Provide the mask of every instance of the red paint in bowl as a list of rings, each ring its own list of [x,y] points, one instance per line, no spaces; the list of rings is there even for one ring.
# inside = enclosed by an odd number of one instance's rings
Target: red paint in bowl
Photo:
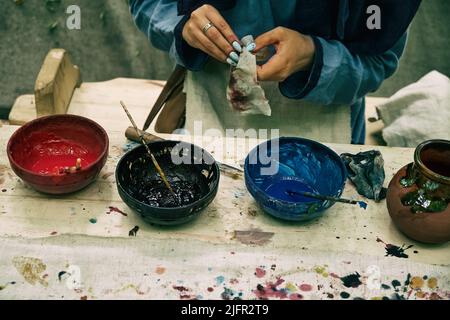
[[[39,191],[52,194],[63,194],[77,191],[85,187],[95,180],[105,163],[108,155],[109,139],[104,129],[94,121],[83,117],[72,115],[54,115],[33,120],[20,128],[13,134],[8,143],[7,150],[8,157],[12,168],[17,175],[34,188]],[[60,172],[60,168],[71,167],[75,166],[77,159],[81,159],[81,169],[73,173]]]

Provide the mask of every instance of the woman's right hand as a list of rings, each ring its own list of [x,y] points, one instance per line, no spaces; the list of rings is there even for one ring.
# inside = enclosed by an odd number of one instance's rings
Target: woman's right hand
[[[226,62],[231,65],[236,66],[239,59],[239,53],[243,51],[239,40],[229,25],[217,10],[212,5],[205,5],[192,12],[190,18],[185,25],[183,29],[182,35],[185,41],[192,47],[199,49],[218,60],[222,62]]]

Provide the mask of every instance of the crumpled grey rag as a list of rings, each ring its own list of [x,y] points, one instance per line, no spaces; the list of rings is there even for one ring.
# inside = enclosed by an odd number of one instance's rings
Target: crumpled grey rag
[[[383,187],[385,178],[384,161],[380,152],[375,150],[363,152],[354,155],[346,153],[341,155],[341,157],[345,164],[347,169],[348,177],[354,184],[359,194],[367,197],[367,198],[379,201],[386,197],[386,189]]]

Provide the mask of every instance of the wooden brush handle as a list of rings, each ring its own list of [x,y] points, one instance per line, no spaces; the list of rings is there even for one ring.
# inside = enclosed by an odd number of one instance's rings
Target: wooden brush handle
[[[125,133],[125,135],[129,140],[134,141],[139,143],[141,142],[140,137],[137,133],[133,126],[129,126],[131,127],[128,127]],[[139,130],[139,134],[143,135],[144,140],[148,143],[151,142],[165,140],[161,138],[152,134]]]

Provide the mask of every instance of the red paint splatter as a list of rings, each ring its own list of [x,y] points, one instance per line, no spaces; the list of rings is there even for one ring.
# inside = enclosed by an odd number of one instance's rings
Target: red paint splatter
[[[159,275],[161,275],[165,273],[166,269],[167,268],[161,267],[157,267],[155,270],[155,272]]]
[[[266,271],[264,269],[260,268],[256,268],[255,272],[255,276],[258,278],[262,278],[266,275]]]
[[[333,273],[330,273],[330,276],[334,278],[340,279],[340,278],[337,274]]]
[[[181,286],[173,286],[173,290],[174,289],[178,291],[183,292],[189,291],[189,289],[185,287]]]
[[[58,232],[54,231],[49,234],[53,236],[56,235],[58,234],[56,233]]]
[[[307,284],[303,284],[299,286],[300,290],[306,292],[312,291],[313,287],[311,285]]]
[[[122,211],[116,207],[109,206],[109,208],[108,206],[109,211],[105,213],[110,214],[114,212],[119,213],[124,216],[128,216],[126,215],[128,214]]]
[[[230,252],[231,255],[234,255],[236,253],[234,252]]]
[[[214,290],[214,288],[210,287],[208,287],[207,290],[209,292],[213,292]]]
[[[80,300],[86,300],[89,298],[86,296],[82,296],[81,295]]]
[[[262,299],[277,298],[282,299],[286,299],[288,298],[288,294],[287,290],[282,288],[278,288],[281,284],[285,282],[286,281],[280,278],[277,278],[277,280],[275,283],[271,282],[267,282],[265,286],[262,286],[260,283],[257,287],[255,291],[254,289],[253,292],[256,296],[257,298]]]
[[[429,300],[442,300],[443,298],[441,296],[440,297],[438,293],[434,292],[430,294],[430,296]]]
[[[413,291],[412,289],[408,292],[407,297],[409,299]]]
[[[296,293],[292,294],[289,296],[290,301],[291,300],[302,300],[303,298],[304,297],[300,294],[294,294]]]
[[[183,286],[175,286],[174,284],[173,289],[174,289],[180,292],[180,299],[183,300],[192,300],[196,299],[196,296],[194,296],[187,293],[191,291],[191,290]]]

